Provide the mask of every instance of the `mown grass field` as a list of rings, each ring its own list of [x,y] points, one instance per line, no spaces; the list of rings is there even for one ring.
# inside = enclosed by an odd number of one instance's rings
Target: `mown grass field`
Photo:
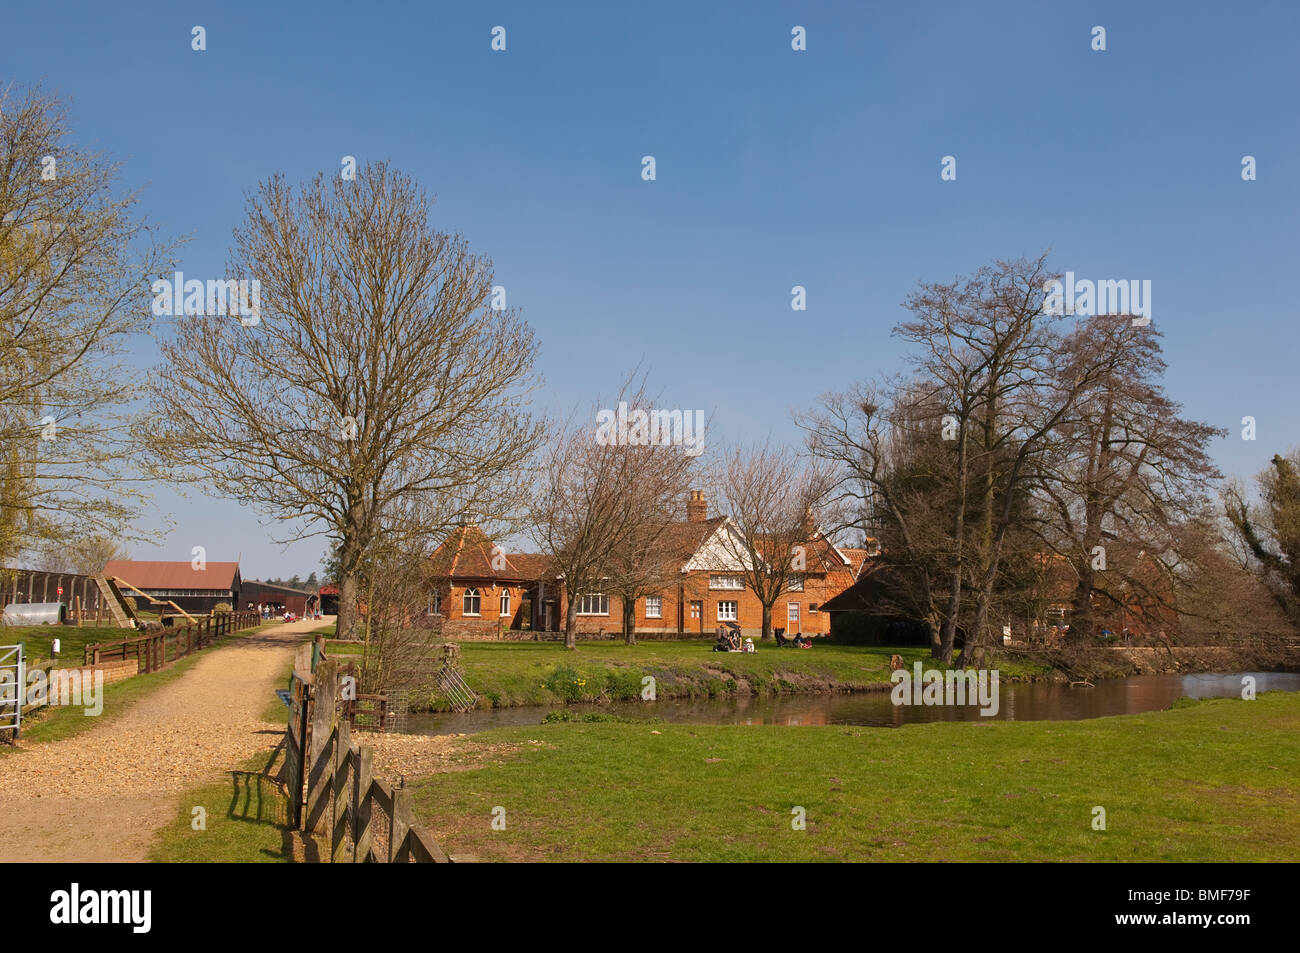
[[[84,646],[94,643],[138,637],[140,632],[113,627],[100,627],[53,626],[7,627],[0,630],[0,645],[11,645],[23,643],[25,654],[30,662],[51,660],[52,642],[57,638],[60,642],[59,660],[70,665],[82,663]]]
[[[808,691],[854,690],[889,680],[891,654],[899,653],[910,667],[917,659],[934,668],[926,647],[845,646],[819,642],[812,649],[776,648],[774,644],[760,644],[755,653],[712,653],[711,642],[698,640],[646,641],[633,646],[614,641],[580,642],[574,651],[557,642],[462,642],[461,661],[467,682],[479,696],[482,708],[641,698],[644,677],[654,677],[657,698],[719,696],[737,692],[760,694]],[[1011,656],[996,660],[1004,680],[1049,674],[1049,668]],[[444,711],[449,707],[443,698],[435,695],[422,699],[412,697],[412,706]],[[329,642],[327,653],[344,658],[361,651],[357,644]]]
[[[261,774],[270,757],[270,752],[250,758],[220,781],[188,791],[179,798],[175,816],[159,833],[150,851],[149,861],[164,863],[229,863],[290,862],[293,858],[293,833],[287,825],[287,801],[279,786]],[[195,808],[202,808],[204,813],[196,814]]]
[[[1070,722],[933,723],[895,728],[670,725],[650,722],[563,723],[488,732],[459,742],[456,770],[420,779],[413,784],[421,822],[433,830],[447,852],[476,854],[481,860],[861,861],[1295,861],[1300,846],[1300,693],[1268,693],[1253,701],[1218,699],[1175,706],[1171,711]],[[494,807],[505,808],[506,830],[491,829]],[[796,806],[806,811],[806,830],[792,829]],[[1092,829],[1096,807],[1105,808],[1106,830]]]

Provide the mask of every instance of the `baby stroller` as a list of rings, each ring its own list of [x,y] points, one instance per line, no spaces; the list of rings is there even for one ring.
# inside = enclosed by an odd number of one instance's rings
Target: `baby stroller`
[[[736,622],[728,622],[719,626],[717,632],[717,639],[712,651],[717,652],[738,652],[743,651],[740,628]]]

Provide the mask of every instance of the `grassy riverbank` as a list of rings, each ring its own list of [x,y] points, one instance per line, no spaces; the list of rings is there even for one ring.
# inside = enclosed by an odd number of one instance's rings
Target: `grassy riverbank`
[[[646,641],[632,647],[618,641],[580,642],[576,650],[566,650],[560,642],[466,642],[461,645],[461,662],[467,682],[480,697],[480,707],[503,707],[642,698],[645,677],[653,678],[656,698],[724,696],[730,694],[768,694],[862,690],[889,680],[891,654],[900,654],[908,666],[919,660],[928,668],[936,666],[925,647],[842,646],[819,642],[809,651],[763,644],[755,653],[712,653],[710,641]],[[1008,656],[995,661],[1003,679],[1033,678],[1051,674],[1048,667]],[[435,695],[411,700],[413,707],[448,711],[446,700]],[[326,651],[343,659],[354,646],[331,642]]]
[[[1268,693],[1253,701],[1222,699],[1176,705],[1171,711],[1069,722],[934,723],[899,728],[711,726],[624,722],[568,723],[488,732],[461,741],[455,770],[420,779],[414,785],[420,817],[449,852],[475,854],[484,860],[879,861],[1291,861],[1300,851],[1300,694]],[[506,809],[506,830],[490,827],[495,807]],[[795,807],[806,810],[806,830],[792,830]],[[1096,807],[1106,810],[1106,830],[1092,829]]]

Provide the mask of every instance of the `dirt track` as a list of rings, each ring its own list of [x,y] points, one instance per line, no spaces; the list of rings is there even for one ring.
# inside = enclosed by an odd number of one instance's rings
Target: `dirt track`
[[[292,644],[323,622],[302,621],[265,630],[204,654],[182,677],[134,704],[128,711],[73,738],[37,745],[0,759],[0,861],[144,861],[155,832],[174,817],[178,792],[221,778],[222,774],[253,754],[274,747],[284,726],[266,724],[260,718],[293,654]]]

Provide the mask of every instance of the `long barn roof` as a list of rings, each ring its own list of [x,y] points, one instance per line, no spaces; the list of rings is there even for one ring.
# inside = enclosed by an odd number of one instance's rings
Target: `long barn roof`
[[[216,591],[228,591],[232,589],[239,570],[239,562],[207,562],[204,569],[194,569],[190,561],[157,561],[111,560],[104,565],[104,575],[119,577],[141,590],[162,589],[204,589]]]

